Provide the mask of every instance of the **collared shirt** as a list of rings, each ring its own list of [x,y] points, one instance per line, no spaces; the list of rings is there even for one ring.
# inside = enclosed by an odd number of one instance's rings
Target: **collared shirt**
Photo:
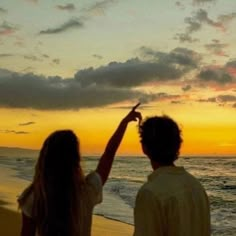
[[[208,198],[204,189],[198,180],[190,174],[182,167],[170,166],[162,167],[155,170],[152,174],[148,176],[148,181],[142,186],[137,195],[134,213],[135,231],[134,236],[210,236],[210,214]]]

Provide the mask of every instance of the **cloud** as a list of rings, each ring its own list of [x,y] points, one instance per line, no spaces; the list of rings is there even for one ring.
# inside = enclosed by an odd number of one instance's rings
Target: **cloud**
[[[0,7],[0,14],[4,14],[8,12],[6,9]]]
[[[73,18],[63,24],[57,27],[53,28],[48,28],[50,29],[40,31],[39,34],[56,34],[60,33],[73,29],[82,28],[84,25],[84,23],[80,20],[76,18]]]
[[[88,7],[83,9],[84,12],[89,15],[104,15],[105,13],[105,9],[112,4],[119,2],[116,0],[102,0],[104,1],[96,2],[92,4]]]
[[[97,54],[95,54],[91,55],[95,58],[101,60],[99,59],[103,59],[103,57],[102,56]]]
[[[42,61],[42,59],[37,57],[38,56],[30,55],[24,55],[23,58],[28,60],[35,61]]]
[[[124,62],[112,62],[107,65],[96,68],[87,68],[78,71],[73,78],[65,79],[56,76],[52,77],[37,76],[31,73],[25,74],[15,73],[5,70],[0,70],[0,107],[30,108],[46,110],[47,109],[76,109],[90,107],[95,107],[113,104],[113,103],[134,100],[151,101],[157,99],[171,99],[177,95],[149,94],[135,90],[134,88],[143,84],[154,81],[161,82],[180,79],[182,75],[186,73],[185,64],[193,66],[193,62],[188,63],[182,58],[176,57],[172,60],[167,59],[169,54],[163,53],[159,58],[155,55],[155,61],[144,61],[137,58],[131,59]],[[174,50],[187,53],[188,51],[182,50]]]
[[[181,43],[187,42],[190,43],[198,42],[200,40],[195,38],[194,38],[187,33],[177,33],[174,38],[175,39],[179,40]]]
[[[231,106],[234,108],[236,108],[236,103],[235,103]]]
[[[233,20],[236,18],[236,12],[231,13],[222,15],[221,14],[218,18],[218,21],[223,22],[221,23],[225,25],[228,24]]]
[[[6,53],[2,53],[1,55],[0,53],[0,58],[3,58],[10,57],[14,56],[14,54]]]
[[[12,133],[17,135],[28,134],[29,134],[29,132],[23,131],[9,130],[0,130],[0,133],[7,133],[5,134]]]
[[[201,59],[201,57],[199,54],[192,50],[185,48],[183,48],[179,47],[174,49],[168,53],[157,51],[147,47],[142,47],[141,46],[140,51],[143,56],[148,56],[153,58],[157,60],[158,62],[166,64],[177,64],[180,66],[185,66],[191,68],[196,68],[198,65]]]
[[[197,39],[192,38],[192,34],[197,31],[201,30],[203,25],[207,25],[213,27],[222,31],[226,31],[226,27],[228,23],[232,21],[236,17],[236,13],[232,13],[218,16],[217,20],[213,20],[208,16],[208,12],[206,10],[202,9],[198,9],[191,17],[187,17],[183,20],[186,24],[185,32],[176,34],[174,38],[179,40],[181,42],[186,42],[193,43],[197,41]],[[196,3],[204,2],[208,2],[206,1],[196,1]]]
[[[27,0],[25,1],[31,2],[36,4],[37,2],[38,4],[38,0]]]
[[[148,102],[155,101],[163,101],[175,99],[179,99],[180,97],[180,95],[170,94],[165,93],[161,92],[162,93],[149,93],[148,95],[146,94],[139,98],[139,102],[143,104],[150,103]]]
[[[5,70],[0,70],[0,107],[23,108],[31,108],[43,110],[54,110],[75,109],[93,107],[97,107],[112,104],[118,102],[134,100],[136,101],[145,94],[125,88],[117,88],[106,86],[101,86],[91,85],[83,88],[78,80],[74,79],[63,79],[60,77],[45,77],[32,74],[23,74],[15,73]]]
[[[191,85],[187,85],[183,87],[182,86],[182,90],[185,92],[188,91],[192,88]]]
[[[56,58],[52,60],[53,63],[57,65],[60,64],[60,59]]]
[[[36,124],[36,122],[30,121],[29,122],[21,123],[19,123],[19,126],[27,126],[31,125]]]
[[[18,29],[18,27],[17,26],[10,23],[6,21],[5,21],[1,24],[0,25],[0,36],[4,36],[14,34]]]
[[[209,44],[206,44],[205,47],[206,49],[215,55],[220,56],[226,56],[228,55],[224,52],[223,48],[224,50],[227,46],[228,48],[228,44],[225,44],[221,43],[217,40],[212,40],[213,42]]]
[[[141,85],[148,82],[157,81],[163,81],[174,80],[179,79],[182,75],[186,73],[185,68],[179,68],[172,62],[156,61],[158,62],[143,61],[138,58],[134,58],[123,62],[112,62],[105,66],[98,67],[96,69],[92,67],[78,71],[75,75],[75,79],[84,87],[89,86],[92,84],[99,85],[103,85],[115,87],[133,87]]]
[[[183,10],[184,8],[185,10],[184,4],[182,2],[178,1],[176,1],[175,4],[176,6]]]
[[[63,5],[57,5],[56,8],[63,11],[74,11],[76,9],[74,4],[70,3]]]
[[[216,98],[220,101],[223,102],[236,102],[236,96],[232,95],[230,95],[226,94],[228,95],[220,95]]]
[[[217,103],[219,105],[224,105],[226,103],[233,105],[231,106],[234,107],[236,100],[236,96],[227,94],[225,95],[219,95],[215,97],[211,97],[206,99],[199,99],[198,102],[206,102]]]
[[[211,3],[215,2],[217,0],[193,0],[193,4],[198,4]]]
[[[190,33],[196,31],[198,31],[200,29],[202,24],[205,23],[213,27],[217,28],[224,29],[222,22],[218,22],[213,20],[208,17],[208,15],[207,11],[203,9],[199,9],[194,15],[193,17],[186,18],[186,23],[189,23],[189,29],[187,29]]]
[[[233,77],[223,69],[219,68],[220,69],[205,69],[200,72],[198,76],[199,79],[203,82],[209,82],[211,81],[216,82],[222,84],[230,83],[233,82]]]
[[[234,59],[226,63],[226,67],[229,67],[236,68],[236,59]]]

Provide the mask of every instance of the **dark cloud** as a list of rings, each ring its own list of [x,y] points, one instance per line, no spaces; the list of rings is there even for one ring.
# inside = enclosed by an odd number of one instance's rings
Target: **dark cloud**
[[[187,85],[183,87],[182,86],[182,90],[185,92],[188,91],[192,88],[191,85]]]
[[[3,58],[15,56],[13,55],[15,54],[3,53],[1,55],[0,53],[0,58]]]
[[[181,9],[185,9],[184,4],[182,2],[178,1],[177,2],[176,0],[175,5]]]
[[[63,11],[74,11],[76,9],[74,4],[70,3],[63,5],[57,5],[56,8]]]
[[[204,69],[199,73],[198,77],[201,81],[208,82],[212,81],[215,82],[222,84],[226,84],[227,83],[233,82],[233,77],[223,69]]]
[[[234,59],[232,60],[228,62],[227,61],[226,67],[231,67],[236,69],[236,59]]]
[[[23,58],[28,60],[35,61],[42,61],[42,59],[36,56],[32,55],[24,55]]]
[[[0,7],[0,14],[4,14],[8,12],[6,9]]]
[[[29,122],[21,123],[19,123],[19,126],[27,126],[31,125],[36,124],[36,122],[30,121]]]
[[[63,79],[60,77],[50,77],[46,78],[42,76],[37,76],[33,74],[23,74],[15,73],[5,70],[0,70],[0,107],[25,108],[31,108],[45,110],[55,109],[59,110],[70,109],[75,109],[91,107],[97,107],[107,105],[118,102],[134,100],[136,101],[145,94],[125,88],[116,88],[112,87],[91,85],[83,88],[78,80],[74,79]]]
[[[76,18],[73,18],[71,19],[60,26],[53,28],[48,28],[50,29],[40,31],[39,35],[40,34],[56,34],[64,32],[69,30],[74,29],[82,28],[84,25],[84,23],[80,20]]]
[[[236,13],[232,13],[224,15],[220,15],[217,19],[218,20],[213,20],[208,16],[208,12],[206,10],[202,9],[198,9],[191,17],[187,17],[183,20],[186,24],[185,32],[176,34],[175,39],[177,39],[181,42],[187,42],[192,43],[197,41],[197,39],[193,39],[191,35],[195,32],[200,31],[203,25],[207,25],[213,27],[222,31],[226,31],[226,24],[233,20],[236,16]],[[204,2],[208,2],[206,1],[196,1],[196,3]]]
[[[183,102],[179,100],[175,100],[171,101],[171,104],[183,104]]]
[[[179,68],[171,62],[169,63],[161,61],[156,62],[144,61],[137,58],[134,58],[122,63],[123,62],[111,62],[106,66],[102,66],[98,68],[89,68],[81,70],[76,73],[75,78],[84,87],[92,85],[90,84],[100,85],[104,85],[116,87],[133,87],[141,85],[148,82],[155,81],[163,81],[174,80],[178,79],[185,73],[186,73],[184,69]]]
[[[211,3],[217,1],[215,0],[193,0],[193,4],[198,4]]]
[[[235,103],[231,106],[234,108],[236,108],[236,103]]]
[[[229,23],[236,18],[236,12],[231,13],[222,15],[221,14],[218,18],[218,21],[222,22],[224,24],[228,24]]]
[[[95,54],[91,55],[95,58],[101,60],[99,59],[103,59],[103,57],[102,56],[97,54]]]
[[[168,53],[157,51],[147,47],[141,47],[140,50],[143,56],[150,56],[157,60],[158,62],[166,64],[178,64],[179,66],[183,66],[192,68],[196,68],[198,66],[199,62],[201,59],[200,55],[194,51],[186,48],[181,48],[179,47],[174,49]]]
[[[52,60],[53,63],[58,65],[59,63],[60,65],[60,59],[56,58]]]
[[[45,54],[42,54],[42,57],[47,58],[49,58],[49,55]]]
[[[6,70],[0,70],[0,107],[7,107],[28,108],[43,109],[73,109],[102,106],[112,104],[118,102],[134,100],[150,101],[158,99],[174,99],[174,95],[148,94],[132,89],[135,87],[150,82],[154,81],[160,82],[179,79],[182,75],[186,73],[183,68],[177,68],[181,65],[186,64],[183,59],[177,57],[171,61],[166,59],[167,55],[160,57],[159,61],[143,61],[137,58],[129,60],[125,62],[112,62],[107,65],[96,68],[89,68],[78,71],[73,78],[68,79],[64,79],[60,77],[48,77],[38,76],[31,73],[27,74],[12,73]]]
[[[228,47],[228,44],[225,44],[221,43],[217,40],[213,40],[213,42],[209,44],[206,44],[205,47],[207,50],[214,54],[218,56],[227,56],[227,55],[224,51],[225,48]]]
[[[187,42],[190,43],[198,42],[200,40],[195,38],[194,38],[187,33],[177,33],[174,38],[175,39],[179,40],[181,43]]]
[[[180,98],[180,95],[177,95],[169,94],[161,92],[162,93],[149,93],[148,95],[146,94],[139,98],[139,102],[142,104],[146,104],[152,101],[160,101],[176,99]]]
[[[236,102],[236,96],[232,95],[230,95],[226,94],[228,95],[220,95],[217,97],[219,101],[224,102]]]
[[[1,24],[0,25],[0,36],[9,35],[13,34],[14,33],[18,30],[18,27],[17,26],[5,21]]]
[[[116,0],[102,0],[104,1],[96,2],[92,4],[88,7],[83,9],[83,10],[86,14],[93,15],[104,15],[105,13],[106,8],[112,4],[119,2]]]
[[[206,99],[200,99],[197,101],[202,102],[209,102],[216,103],[220,105],[224,105],[222,104],[227,103],[231,104],[235,102],[236,102],[236,96],[227,94],[228,95],[219,95],[215,97],[211,97]]]
[[[0,133],[7,133],[5,134],[12,133],[17,135],[28,134],[29,134],[29,132],[23,131],[9,130],[0,130]]]
[[[38,0],[27,0],[25,1],[31,2],[36,4],[37,2],[38,4]]]

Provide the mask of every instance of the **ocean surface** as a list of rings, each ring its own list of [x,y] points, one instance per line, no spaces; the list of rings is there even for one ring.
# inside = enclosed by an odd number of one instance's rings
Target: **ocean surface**
[[[211,213],[212,235],[217,236],[236,236],[236,158],[226,158],[192,157],[190,158],[180,158],[175,165],[183,166],[192,174],[198,178],[205,188],[209,196],[211,205]],[[141,185],[146,181],[146,178],[151,172],[149,161],[145,158],[139,157],[116,157],[110,177],[104,188],[103,199],[103,203],[96,207],[94,213],[109,218],[132,224],[133,224],[133,210],[136,194]],[[34,167],[36,162],[36,158],[2,157],[0,155],[0,204],[5,204],[6,207],[16,210],[16,198],[20,193],[24,187],[28,185],[32,179],[34,171]],[[95,157],[84,157],[82,164],[87,173],[95,169],[99,159]]]

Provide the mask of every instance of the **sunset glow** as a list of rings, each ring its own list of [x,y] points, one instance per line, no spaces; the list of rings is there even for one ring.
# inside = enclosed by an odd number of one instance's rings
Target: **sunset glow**
[[[0,7],[0,111],[1,116],[0,139],[0,146],[17,147],[39,149],[47,135],[58,129],[73,129],[80,139],[82,154],[87,155],[101,155],[106,143],[120,121],[134,104],[141,102],[140,110],[144,118],[148,116],[166,114],[176,120],[181,128],[184,141],[181,151],[181,155],[236,155],[236,1],[213,0],[203,1],[198,0],[134,1],[107,0],[97,1],[60,1],[60,4],[54,1],[1,0]],[[142,155],[138,133],[137,124],[133,123],[129,127],[117,155]]]

